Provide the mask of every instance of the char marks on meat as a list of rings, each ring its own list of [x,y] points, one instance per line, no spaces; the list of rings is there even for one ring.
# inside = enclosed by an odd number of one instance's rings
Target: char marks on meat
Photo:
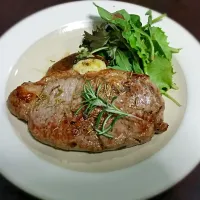
[[[100,152],[119,149],[125,147],[130,147],[148,142],[152,138],[155,133],[161,133],[167,130],[168,125],[163,122],[163,114],[165,106],[164,101],[158,89],[150,80],[148,76],[144,75],[135,74],[118,70],[107,69],[99,72],[90,72],[82,76],[73,70],[61,71],[52,71],[39,81],[35,83],[28,82],[23,84],[15,89],[8,97],[8,107],[11,113],[21,119],[27,121],[29,130],[35,139],[43,143],[59,149],[68,150],[94,152]],[[101,83],[101,89],[99,95],[111,102],[112,97],[118,96],[114,103],[118,108],[127,113],[132,114],[143,119],[141,120],[135,118],[127,117],[122,118],[114,125],[113,129],[110,133],[114,137],[111,139],[97,134],[94,129],[95,120],[102,108],[97,108],[87,117],[83,116],[83,110],[77,115],[73,114],[80,107],[82,100],[81,96],[84,83],[89,79],[95,90]]]

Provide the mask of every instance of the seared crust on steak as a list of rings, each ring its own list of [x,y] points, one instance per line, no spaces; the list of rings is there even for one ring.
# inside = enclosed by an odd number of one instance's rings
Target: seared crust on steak
[[[10,112],[19,118],[28,122],[28,127],[34,138],[43,143],[59,149],[68,150],[94,152],[100,152],[119,149],[125,147],[130,147],[148,142],[156,132],[161,133],[167,130],[168,125],[163,122],[164,101],[158,89],[150,80],[148,76],[135,74],[118,70],[107,69],[99,72],[90,72],[82,76],[73,70],[63,71],[52,71],[41,80],[35,83],[25,83],[15,89],[10,95],[7,102]],[[77,115],[73,114],[80,107],[82,100],[81,94],[86,80],[90,80],[94,90],[101,84],[102,88],[99,95],[111,102],[112,97],[118,96],[114,103],[117,107],[123,111],[141,118],[142,120],[130,117],[126,117],[119,119],[110,133],[114,137],[111,139],[104,136],[99,136],[94,129],[95,120],[102,108],[97,108],[88,116],[83,116],[83,110]],[[106,117],[105,115],[102,120]]]

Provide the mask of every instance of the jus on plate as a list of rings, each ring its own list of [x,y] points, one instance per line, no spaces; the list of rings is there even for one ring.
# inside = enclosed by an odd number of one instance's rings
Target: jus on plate
[[[200,156],[197,148],[200,144],[197,112],[199,108],[198,103],[200,98],[195,88],[199,81],[198,75],[199,69],[196,64],[200,62],[197,55],[200,50],[199,45],[193,37],[177,23],[158,13],[136,5],[113,1],[99,2],[95,5],[90,1],[65,4],[44,10],[24,20],[7,32],[0,40],[0,48],[2,52],[1,63],[1,91],[3,91],[1,101],[1,119],[2,127],[0,153],[1,161],[0,165],[2,174],[25,191],[44,199],[79,199],[93,199],[92,190],[96,199],[143,199],[159,193],[176,183],[192,170],[195,165],[199,162]],[[20,120],[18,118],[27,121],[28,125]],[[103,152],[90,154],[87,152]],[[8,108],[13,113],[16,117],[9,112]],[[180,38],[180,33],[185,39]],[[76,13],[71,11],[78,9]]]

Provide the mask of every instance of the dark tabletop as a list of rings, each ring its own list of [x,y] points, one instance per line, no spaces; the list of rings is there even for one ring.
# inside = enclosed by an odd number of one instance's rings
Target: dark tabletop
[[[186,28],[200,41],[200,0],[127,0],[127,1],[145,6],[156,10],[161,12],[165,12],[172,18],[181,24]],[[30,0],[32,1],[24,0],[0,0],[0,35],[4,33],[7,29],[23,18],[33,13],[46,7],[65,2],[68,1],[60,0]],[[193,172],[177,185],[171,189],[156,197],[150,200],[200,200],[200,164]],[[0,200],[37,200],[37,199],[25,193],[13,185],[0,175]]]

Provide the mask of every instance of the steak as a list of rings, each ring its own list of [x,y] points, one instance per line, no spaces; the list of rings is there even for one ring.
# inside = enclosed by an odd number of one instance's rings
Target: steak
[[[126,147],[131,147],[136,145],[143,144],[151,140],[155,133],[161,133],[167,130],[169,124],[163,123],[163,114],[165,107],[164,101],[157,87],[152,83],[147,75],[135,74],[118,70],[108,69],[98,72],[88,72],[84,76],[72,70],[62,71],[52,71],[39,81],[35,83],[27,82],[16,88],[9,96],[7,101],[8,107],[11,113],[20,119],[26,121],[30,132],[34,138],[44,144],[60,149],[67,150],[93,152],[101,152],[109,150],[114,150]],[[99,107],[95,108],[89,116],[83,116],[84,107],[76,116],[75,112],[81,107],[83,86],[88,79],[95,91],[100,84],[102,89],[98,92],[100,97],[110,102],[115,95],[117,97],[114,102],[115,106],[124,112],[138,117],[123,117],[116,122],[113,128],[109,133],[114,137],[109,138],[102,135],[98,135],[94,128],[97,116],[102,109]],[[107,117],[103,115],[101,121]]]

